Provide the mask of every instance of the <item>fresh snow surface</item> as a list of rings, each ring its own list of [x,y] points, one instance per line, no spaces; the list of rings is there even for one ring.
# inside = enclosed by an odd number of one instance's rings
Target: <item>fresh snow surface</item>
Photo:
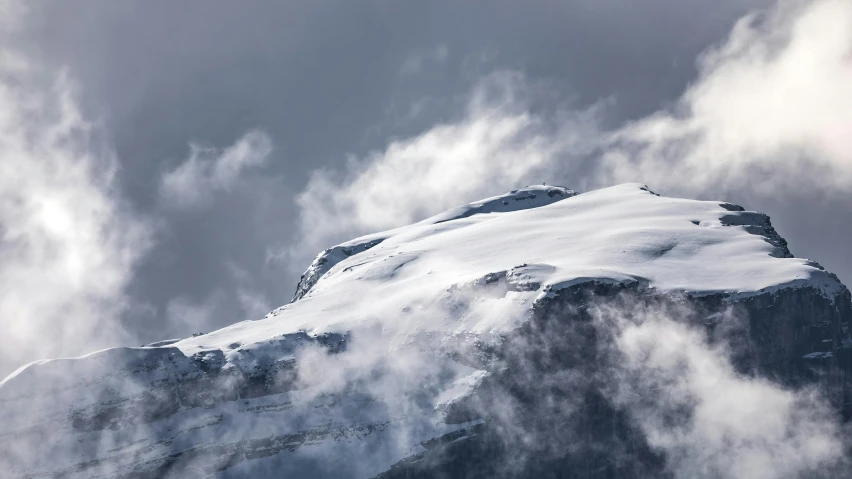
[[[574,191],[561,186],[534,185],[452,209],[416,223],[421,226],[436,224],[483,214],[508,212],[539,207],[577,195]],[[367,250],[395,235],[401,230],[410,227],[404,227],[383,232],[366,235],[325,250],[317,256],[300,280],[294,297],[294,301],[306,294],[313,284],[336,264],[353,255]]]
[[[303,298],[274,311],[261,320],[241,322],[215,332],[174,343],[187,354],[210,348],[222,348],[229,360],[239,364],[241,355],[228,346],[238,342],[244,350],[278,335],[304,330],[312,334],[347,331],[370,323],[400,333],[399,338],[423,332],[500,335],[522,324],[536,298],[584,281],[623,283],[640,281],[657,290],[703,295],[719,293],[740,297],[791,287],[813,287],[832,298],[845,289],[837,278],[812,261],[785,257],[763,236],[747,231],[767,219],[763,214],[738,210],[727,203],[660,197],[641,184],[625,184],[574,196],[535,208],[465,216],[449,221],[426,221],[349,242],[356,245],[382,238],[381,242],[364,251],[342,259],[327,271]],[[438,315],[434,311],[453,312]]]

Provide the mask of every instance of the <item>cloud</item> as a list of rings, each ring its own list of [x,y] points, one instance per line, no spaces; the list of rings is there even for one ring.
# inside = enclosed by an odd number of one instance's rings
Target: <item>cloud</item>
[[[833,29],[804,28],[806,35],[791,27],[814,12],[845,13],[838,2],[823,1],[806,4],[786,4],[761,22],[755,16],[741,23],[728,42],[704,57],[701,76],[673,112],[661,112],[602,137],[598,108],[546,116],[533,110],[530,87],[521,75],[503,72],[488,77],[475,88],[465,113],[458,121],[445,123],[360,158],[351,158],[346,172],[317,171],[299,198],[301,241],[290,252],[310,251],[355,234],[405,224],[463,202],[575,170],[574,160],[605,150],[598,168],[600,182],[643,179],[659,186],[703,188],[742,185],[749,179],[735,169],[768,171],[763,185],[782,184],[801,176],[808,163],[826,166],[833,187],[844,188],[844,151],[825,125],[847,124],[843,111],[819,118],[811,130],[797,128],[808,116],[774,116],[744,102],[761,100],[764,87],[746,88],[750,81],[775,83],[777,75],[753,73],[785,56],[796,38],[816,38]],[[59,111],[38,108],[45,98],[5,84],[0,91],[0,234],[0,322],[33,328],[11,341],[32,348],[57,346],[54,334],[89,349],[94,333],[113,338],[122,332],[101,318],[111,318],[127,305],[123,289],[151,239],[147,225],[128,212],[117,197],[113,177],[117,162],[110,152],[91,147],[87,126],[69,100],[68,84],[61,80],[47,97]],[[802,473],[835,460],[842,452],[838,428],[818,398],[807,391],[795,391],[735,373],[724,348],[709,345],[699,333],[658,312],[627,320],[617,310],[617,372],[629,378],[611,391],[638,423],[653,447],[665,451],[675,477],[785,477]],[[336,357],[320,349],[301,352],[306,382],[320,390],[342,391],[347,385],[385,373],[367,386],[371,395],[393,401],[387,409],[404,412],[420,406],[397,392],[434,392],[444,379],[436,361],[418,351],[404,350],[390,360],[372,336]],[[162,196],[180,207],[198,206],[232,187],[243,170],[264,164],[272,144],[264,134],[252,131],[224,151],[194,146],[186,163],[163,176]],[[174,321],[203,325],[223,298],[214,294],[198,304],[181,297],[168,304],[167,313]],[[239,289],[236,296],[246,311],[267,308],[263,298]],[[782,121],[788,135],[781,138],[757,120]],[[687,410],[686,420],[672,427],[669,418]],[[818,96],[800,107],[830,106]],[[738,107],[753,121],[739,122]],[[504,412],[509,422],[522,410]],[[826,57],[844,64],[829,48]],[[550,378],[564,384],[565,376]]]
[[[407,224],[433,213],[524,184],[539,183],[550,176],[548,172],[566,152],[588,152],[594,144],[596,119],[600,107],[562,115],[555,130],[546,119],[529,113],[525,108],[532,89],[518,73],[500,72],[486,77],[474,90],[462,118],[456,122],[440,124],[417,136],[392,142],[382,151],[375,151],[362,158],[350,158],[345,174],[327,170],[315,171],[306,187],[297,197],[300,214],[300,240],[290,251],[290,256],[300,258],[351,236]]]
[[[20,19],[27,13],[27,5],[23,2],[19,0],[0,0],[0,26],[5,34],[6,33],[14,32],[19,29]]]
[[[174,298],[167,303],[166,312],[170,327],[178,331],[192,331],[196,333],[205,331],[206,325],[210,324],[217,308],[225,298],[223,296],[221,292],[212,294],[201,302],[194,302],[187,298],[183,297]]]
[[[161,179],[160,192],[163,199],[171,206],[182,208],[199,206],[211,201],[214,193],[231,189],[239,179],[244,170],[261,166],[265,164],[272,150],[272,141],[266,133],[258,130],[253,130],[246,133],[232,145],[222,150],[198,145],[194,143],[190,144],[190,154],[186,161],[176,168],[164,174]]]
[[[236,302],[240,307],[241,312],[243,319],[252,320],[258,319],[264,316],[274,308],[265,295],[256,288],[255,278],[245,269],[235,262],[230,260],[225,262],[225,266],[236,285],[234,291]]]
[[[228,316],[228,324],[249,320],[256,320],[262,318],[272,309],[264,295],[253,290],[243,287],[238,287],[233,290],[227,289],[218,289],[199,301],[183,296],[175,297],[168,301],[165,310],[166,317],[168,321],[168,327],[164,334],[179,337],[183,335],[208,332],[211,325],[221,322],[216,320],[225,312]]]
[[[139,261],[152,245],[153,231],[150,223],[136,214],[122,200],[114,178],[119,164],[113,153],[99,135],[97,126],[86,121],[76,105],[72,82],[65,75],[46,70],[14,52],[0,57],[0,232],[0,327],[3,331],[4,345],[0,350],[0,375],[25,362],[41,358],[83,353],[99,347],[121,343],[129,338],[118,319],[131,303],[124,292]]]
[[[213,325],[220,324],[223,316],[227,319],[226,324],[231,324],[239,321],[260,319],[273,309],[265,295],[257,289],[251,274],[234,261],[228,260],[223,264],[233,285],[229,286],[222,285],[200,301],[184,296],[173,297],[166,305],[166,316],[168,320],[168,332],[163,334],[179,335],[191,333],[206,332]]]
[[[445,45],[439,45],[433,48],[418,52],[407,57],[400,69],[400,75],[414,75],[422,72],[427,64],[440,64],[445,62],[449,56],[449,48]]]
[[[503,72],[487,77],[473,89],[465,116],[405,139],[393,141],[383,150],[350,160],[345,171],[317,170],[297,200],[301,212],[298,244],[289,250],[291,259],[356,235],[409,223],[457,205],[521,185],[561,177],[592,187],[637,180],[675,193],[724,195],[735,190],[771,197],[800,188],[819,188],[844,193],[852,191],[852,53],[852,2],[842,0],[780,1],[770,9],[741,19],[722,43],[704,53],[698,60],[698,76],[672,106],[625,125],[606,127],[601,104],[584,111],[540,112],[541,96],[522,74]],[[620,308],[598,311],[597,331],[612,335],[607,368],[598,365],[593,380],[607,384],[606,395],[637,424],[650,447],[664,456],[667,470],[675,477],[739,477],[774,478],[822,475],[836,478],[846,463],[847,432],[823,397],[812,389],[794,389],[737,371],[727,345],[708,342],[703,331],[690,328],[667,311]],[[506,409],[506,430],[511,430],[517,408]]]
[[[638,425],[652,448],[665,453],[667,468],[676,477],[747,477],[761,479],[813,476],[815,470],[833,478],[844,461],[844,432],[839,418],[819,393],[810,389],[789,389],[763,378],[739,374],[731,363],[731,351],[726,343],[709,344],[704,332],[689,326],[669,311],[653,308],[606,305],[597,308],[598,327],[612,333],[612,376],[607,379],[612,397],[617,406],[626,410]],[[735,316],[727,316],[725,321],[736,321]]]
[[[597,187],[624,182],[640,181],[674,194],[697,195],[735,190],[773,197],[779,189],[810,187],[852,192],[852,40],[852,3],[846,0],[817,0],[804,2],[782,1],[767,11],[740,19],[724,43],[705,52],[699,60],[699,76],[671,108],[615,128],[605,128],[605,100],[585,111],[558,109],[559,114],[543,114],[540,104],[549,102],[551,97],[519,73],[501,72],[486,76],[472,91],[464,117],[456,121],[437,125],[416,136],[391,142],[384,150],[350,160],[345,173],[317,170],[296,200],[301,212],[299,244],[290,249],[289,257],[305,264],[303,256],[354,235],[406,224],[478,197],[554,178],[566,178],[574,188]]]
[[[603,167],[604,181],[618,182],[640,178],[650,184],[694,191],[717,189],[753,188],[764,194],[775,194],[779,188],[814,187],[850,191],[852,187],[852,84],[852,3],[847,0],[819,0],[815,1],[782,1],[763,15],[754,14],[740,19],[724,44],[705,53],[699,62],[699,76],[673,109],[659,112],[629,125],[613,133]]]

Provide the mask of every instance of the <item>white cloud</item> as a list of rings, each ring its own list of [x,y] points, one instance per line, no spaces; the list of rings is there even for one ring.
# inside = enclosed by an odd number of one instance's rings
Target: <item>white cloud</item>
[[[221,324],[223,311],[236,315],[225,318],[227,324],[248,320],[256,320],[262,318],[273,309],[263,294],[243,286],[239,286],[233,290],[217,290],[200,301],[195,301],[189,298],[182,296],[171,299],[167,304],[165,313],[168,320],[168,330],[171,334],[184,335],[189,333],[207,332],[210,325]],[[238,310],[229,306],[235,305],[239,306]]]
[[[384,151],[373,152],[362,159],[350,158],[345,175],[326,170],[316,171],[297,199],[300,210],[300,242],[290,250],[291,258],[314,254],[320,249],[357,234],[399,226],[460,204],[525,184],[538,183],[550,176],[548,170],[556,165],[559,157],[567,152],[587,152],[594,143],[597,108],[563,115],[556,131],[542,118],[536,117],[525,110],[528,87],[520,75],[504,72],[489,76],[478,85],[472,95],[463,118],[456,122],[438,125],[418,136],[390,143]]]
[[[815,471],[822,471],[828,477],[834,477],[829,468],[844,466],[844,434],[839,419],[815,391],[787,389],[767,380],[738,374],[730,362],[730,353],[723,344],[712,346],[704,339],[704,333],[680,323],[667,311],[603,307],[599,319],[615,329],[615,374],[612,394],[617,404],[628,411],[654,449],[664,452],[668,469],[678,478],[738,478],[770,479],[792,477],[811,477]],[[725,321],[736,321],[732,316]]]
[[[232,145],[222,150],[206,147],[191,143],[189,157],[177,168],[164,174],[161,179],[160,189],[161,195],[170,206],[183,207],[197,206],[210,201],[214,192],[231,190],[244,170],[264,165],[272,149],[272,142],[268,135],[262,131],[254,130],[246,133]]]
[[[700,57],[698,76],[673,107],[611,131],[602,131],[598,108],[549,118],[534,112],[524,77],[505,73],[487,79],[474,90],[466,115],[459,121],[439,125],[413,137],[392,142],[384,150],[350,161],[346,172],[317,171],[297,200],[301,211],[300,244],[290,250],[291,255],[317,251],[347,237],[408,223],[458,204],[548,178],[547,172],[567,177],[582,170],[570,158],[598,159],[587,171],[598,185],[637,180],[675,193],[724,195],[726,190],[747,189],[758,195],[779,195],[779,188],[818,186],[846,193],[852,191],[852,3],[848,0],[781,1],[762,15],[752,15],[740,20],[726,40]],[[667,466],[674,477],[753,477],[766,479],[809,476],[819,471],[831,478],[835,467],[846,467],[847,435],[830,406],[815,391],[789,389],[764,379],[742,375],[732,366],[730,350],[706,342],[703,331],[691,329],[663,311],[647,311],[640,317],[622,308],[601,313],[615,323],[614,366],[600,373],[604,379],[612,379],[612,398],[631,415],[655,450],[664,452]]]
[[[213,322],[213,318],[222,301],[225,299],[221,293],[214,293],[200,302],[195,302],[185,297],[180,297],[174,298],[168,302],[166,309],[166,314],[171,329],[175,331],[192,331],[193,333],[206,332],[206,327]]]
[[[349,160],[346,173],[317,170],[297,200],[301,213],[300,242],[289,250],[289,259],[306,264],[305,257],[351,236],[409,223],[459,204],[521,186],[555,178],[569,178],[574,188],[596,187],[625,182],[643,182],[673,194],[722,196],[730,189],[774,196],[779,189],[809,186],[852,191],[852,53],[852,2],[845,0],[818,0],[810,1],[782,1],[762,15],[754,14],[740,20],[724,43],[701,56],[699,76],[678,101],[677,106],[607,132],[601,121],[602,103],[590,109],[545,116],[532,107],[540,92],[520,74],[503,72],[486,77],[473,91],[463,119],[438,125],[416,136],[391,142],[385,150]]]
[[[4,345],[0,350],[0,376],[24,362],[41,358],[82,353],[129,339],[117,319],[128,305],[125,289],[132,277],[135,266],[152,244],[152,231],[148,224],[129,211],[118,195],[115,182],[117,160],[107,146],[98,139],[98,129],[83,118],[75,103],[70,81],[63,75],[44,70],[16,53],[0,57],[0,151],[0,327],[3,331]]]
[[[706,53],[700,60],[700,76],[685,93],[673,111],[663,111],[634,123],[614,133],[605,165],[606,181],[642,180],[654,185],[692,191],[750,187],[768,195],[784,187],[815,186],[849,191],[852,187],[852,24],[852,3],[848,0],[818,0],[814,1],[782,1],[764,16],[752,15],[739,21],[724,44]]]

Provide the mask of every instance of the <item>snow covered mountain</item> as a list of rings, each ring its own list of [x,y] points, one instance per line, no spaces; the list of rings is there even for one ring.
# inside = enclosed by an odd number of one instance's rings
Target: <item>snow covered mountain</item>
[[[560,187],[534,186],[457,208],[412,225],[355,239],[322,252],[301,278],[293,301],[255,321],[244,321],[208,334],[136,348],[114,348],[75,358],[40,361],[24,366],[0,383],[0,462],[11,477],[515,477],[658,477],[678,473],[673,454],[637,418],[634,396],[653,395],[660,387],[623,390],[639,376],[626,367],[623,328],[662,315],[701,333],[704,343],[724,348],[736,377],[761,377],[793,389],[815,384],[834,409],[849,416],[852,358],[850,293],[836,277],[812,261],[794,258],[765,215],[725,203],[661,197],[640,184],[627,184],[581,194]],[[686,404],[665,418],[691,420],[695,405]],[[820,458],[807,444],[800,445],[803,454]]]

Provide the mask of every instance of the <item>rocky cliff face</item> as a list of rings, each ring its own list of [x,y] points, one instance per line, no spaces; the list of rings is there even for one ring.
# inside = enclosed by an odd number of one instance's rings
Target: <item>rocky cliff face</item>
[[[643,381],[626,373],[619,363],[624,360],[613,348],[618,329],[600,318],[600,308],[612,308],[631,322],[648,321],[647,314],[674,314],[680,320],[695,326],[710,342],[734,346],[731,353],[736,373],[749,378],[769,378],[788,389],[815,386],[830,400],[832,411],[849,420],[851,383],[848,372],[851,349],[844,341],[851,316],[848,291],[839,304],[807,289],[779,291],[730,302],[722,295],[699,297],[661,295],[638,286],[586,283],[563,290],[556,296],[537,305],[533,319],[511,334],[494,354],[493,373],[445,417],[448,422],[479,419],[484,422],[427,442],[425,451],[394,464],[381,478],[422,478],[563,477],[568,478],[753,477],[744,470],[727,471],[709,466],[700,473],[671,470],[666,452],[658,449],[635,419],[635,404],[626,403],[613,388],[619,382]],[[664,412],[668,424],[689,423],[696,410],[687,397],[684,404]],[[849,467],[829,461],[811,470],[805,477],[845,477]],[[655,401],[661,398],[640,386],[633,392],[642,401]],[[776,477],[798,477],[801,471],[792,470]],[[729,392],[721,389],[713,394],[725,395]]]
[[[105,350],[79,358],[34,362],[5,379],[0,387],[0,411],[5,426],[0,435],[0,463],[14,477],[781,477],[774,470],[841,478],[843,437],[833,429],[850,416],[852,356],[850,293],[835,277],[813,262],[794,258],[766,216],[727,204],[663,198],[638,185],[625,185],[580,195],[558,187],[532,187],[456,209],[412,226],[364,237],[323,252],[302,278],[294,300],[263,318],[170,344]],[[725,418],[739,414],[754,422],[746,431]],[[778,452],[775,462],[761,462],[768,452]]]

